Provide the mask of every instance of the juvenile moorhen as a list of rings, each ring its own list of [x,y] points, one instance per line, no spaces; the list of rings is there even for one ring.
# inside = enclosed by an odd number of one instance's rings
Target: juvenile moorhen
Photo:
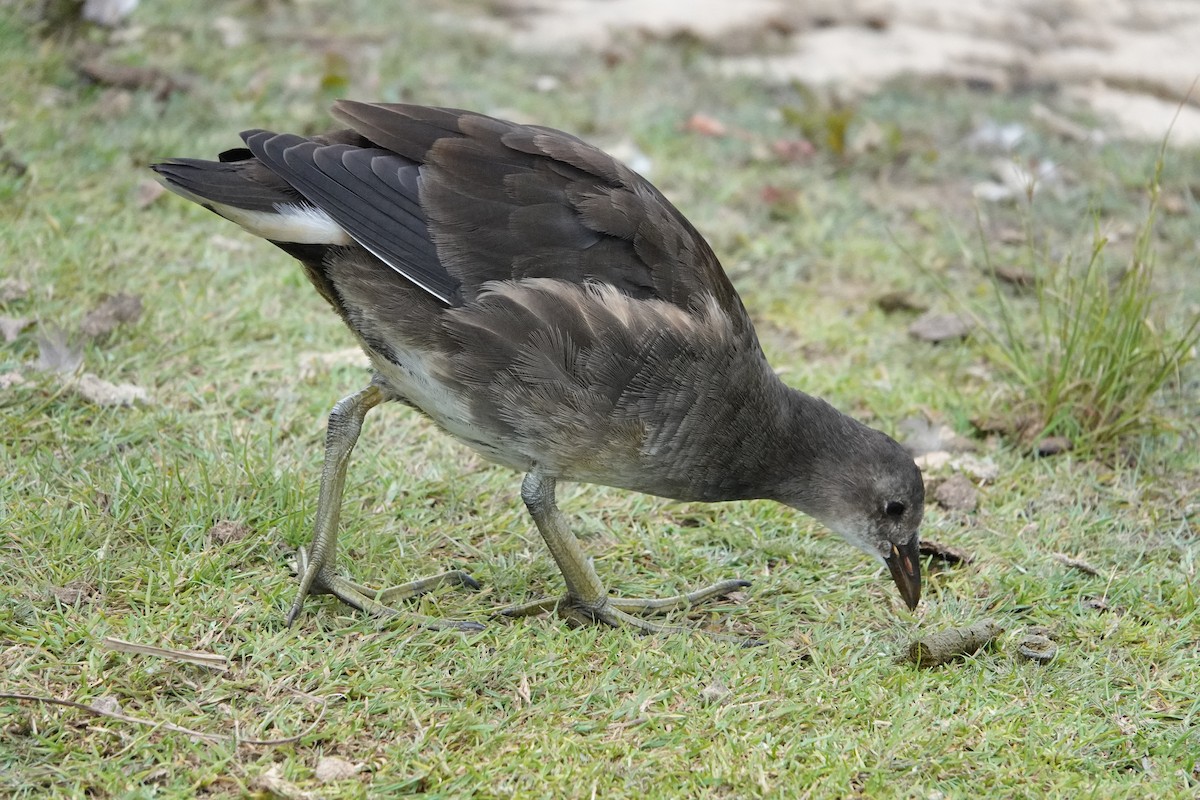
[[[687,501],[776,500],[812,516],[886,565],[909,609],[916,608],[920,593],[918,530],[923,514],[924,484],[915,462],[895,440],[784,384],[767,363],[742,302],[706,241],[658,190],[619,161],[567,133],[455,109],[340,101],[331,113],[348,128],[312,138],[253,129],[241,135],[246,147],[223,152],[218,162],[179,158],[152,166],[167,187],[276,245],[302,262],[308,278],[359,339],[375,370],[369,386],[337,403],[330,416],[312,546],[300,551],[301,586],[286,621],[294,622],[308,593],[328,592],[360,610],[392,617],[397,602],[442,584],[477,585],[465,573],[453,572],[381,591],[352,582],[335,571],[336,536],[346,468],[367,411],[387,399],[409,404],[489,460],[525,472],[521,496],[565,579],[566,596],[504,610],[515,617],[554,608],[574,619],[657,632],[678,630],[643,617],[723,595],[748,583],[734,579],[667,600],[611,598],[554,500],[557,480],[597,483]],[[428,626],[473,629],[476,623],[420,618]]]

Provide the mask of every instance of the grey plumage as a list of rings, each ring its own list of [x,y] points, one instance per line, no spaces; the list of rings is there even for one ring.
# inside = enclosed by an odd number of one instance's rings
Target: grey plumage
[[[310,139],[254,129],[242,134],[246,148],[228,151],[216,162],[178,159],[153,167],[170,188],[276,243],[301,261],[314,285],[356,334],[374,364],[380,397],[407,402],[493,461],[527,472],[550,486],[550,504],[529,507],[568,579],[568,604],[591,606],[605,602],[574,580],[551,539],[575,539],[551,518],[554,479],[599,483],[684,500],[774,499],[812,514],[864,550],[888,560],[908,604],[915,607],[919,584],[916,548],[924,485],[910,457],[892,439],[781,383],[762,353],[749,316],[711,249],[697,231],[653,186],[611,157],[568,134],[458,110],[342,102],[333,114],[350,128]],[[314,585],[330,589],[332,564],[321,564]]]

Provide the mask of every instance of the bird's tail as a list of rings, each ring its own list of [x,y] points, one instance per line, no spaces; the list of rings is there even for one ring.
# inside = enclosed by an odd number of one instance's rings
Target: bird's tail
[[[300,193],[263,164],[247,148],[237,148],[220,154],[218,161],[183,158],[172,159],[151,166],[160,181],[170,190],[237,224],[249,232],[288,249],[287,245],[347,245],[352,241],[346,232],[327,214],[304,199]]]

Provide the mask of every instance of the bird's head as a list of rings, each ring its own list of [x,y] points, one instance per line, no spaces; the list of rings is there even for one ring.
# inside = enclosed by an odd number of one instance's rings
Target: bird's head
[[[924,482],[920,471],[910,455],[891,437],[839,414],[837,445],[821,449],[810,455],[811,460],[803,478],[784,484],[781,501],[813,517],[857,547],[885,563],[907,606],[914,610],[919,602],[921,586],[918,531],[924,511]]]

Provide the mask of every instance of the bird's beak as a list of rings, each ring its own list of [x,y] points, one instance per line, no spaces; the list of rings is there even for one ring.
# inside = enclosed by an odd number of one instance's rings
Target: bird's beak
[[[900,546],[893,545],[891,554],[885,561],[902,597],[910,610],[915,610],[919,602],[921,589],[919,546],[918,538],[915,534],[908,544]]]

